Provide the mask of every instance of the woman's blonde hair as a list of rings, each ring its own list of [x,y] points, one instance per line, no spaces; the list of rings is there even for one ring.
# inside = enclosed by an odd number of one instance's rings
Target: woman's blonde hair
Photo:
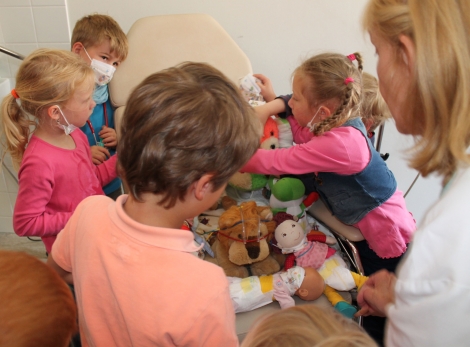
[[[362,94],[363,96],[361,106],[361,117],[366,127],[369,126],[369,131],[373,131],[385,121],[392,117],[388,107],[379,91],[378,80],[371,74],[363,72],[363,90]]]
[[[340,126],[349,120],[360,116],[359,108],[361,99],[362,73],[362,56],[358,53],[351,54],[349,57],[340,54],[332,53],[324,53],[312,57],[303,62],[292,74],[302,77],[307,81],[303,86],[302,94],[307,99],[310,106],[313,107],[325,102],[334,101],[339,102],[339,106],[335,110],[332,115],[318,124],[314,131],[317,136],[336,127]],[[358,67],[355,66],[351,59],[357,60]],[[349,77],[352,81],[346,81]]]
[[[42,111],[52,105],[63,105],[71,98],[77,87],[81,86],[86,81],[90,81],[90,86],[93,85],[93,72],[88,64],[82,61],[79,56],[67,51],[42,48],[33,52],[22,62],[16,76],[16,84],[15,89],[18,99],[11,94],[7,95],[3,100],[1,108],[3,147],[11,154],[15,168],[19,167],[30,136],[41,119]]]
[[[414,0],[371,0],[365,10],[363,22],[364,29],[373,33],[390,43],[394,49],[395,67],[402,67],[407,64],[403,57],[400,38],[403,34],[414,42],[415,52],[414,80],[407,93],[408,99],[404,108],[409,114],[401,116],[407,118],[413,134],[418,134],[414,148],[415,153],[410,161],[410,165],[425,176],[435,171],[444,177],[444,184],[448,181],[460,163],[470,163],[470,157],[466,152],[470,142],[470,5],[470,1]]]
[[[253,327],[242,342],[241,347],[313,347],[377,347],[376,343],[367,334],[364,330],[353,321],[344,317],[332,308],[328,309],[319,307],[315,305],[310,304],[293,307],[278,311],[263,318],[257,323]]]

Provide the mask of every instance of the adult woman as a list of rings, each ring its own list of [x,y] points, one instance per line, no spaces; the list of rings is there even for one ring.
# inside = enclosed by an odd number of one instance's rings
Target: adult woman
[[[424,176],[435,172],[443,177],[443,188],[439,201],[430,208],[415,235],[411,246],[398,271],[397,277],[385,271],[373,275],[358,295],[358,301],[361,306],[358,315],[380,315],[389,317],[386,338],[386,346],[463,346],[470,340],[470,330],[465,322],[470,310],[470,273],[468,267],[470,240],[470,223],[467,218],[468,210],[466,199],[470,194],[470,160],[468,148],[470,141],[470,26],[470,0],[443,1],[439,0],[370,0],[365,10],[364,27],[369,33],[379,58],[377,70],[381,92],[391,111],[399,132],[415,136],[416,144],[409,164]]]

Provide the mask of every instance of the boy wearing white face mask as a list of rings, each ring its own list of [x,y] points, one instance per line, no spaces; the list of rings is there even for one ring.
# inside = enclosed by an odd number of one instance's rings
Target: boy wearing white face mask
[[[111,80],[116,69],[127,56],[128,48],[127,38],[117,22],[108,15],[94,14],[83,17],[77,21],[73,31],[71,43],[73,52],[77,54],[92,67],[95,75],[95,87],[93,95],[93,99],[96,103],[94,110],[86,124],[80,129],[87,135],[91,150],[93,163],[97,165],[107,160],[114,154],[117,143],[117,138],[114,126],[114,110],[109,101],[108,84]],[[117,178],[103,188],[106,195],[115,199],[121,194],[121,180]]]

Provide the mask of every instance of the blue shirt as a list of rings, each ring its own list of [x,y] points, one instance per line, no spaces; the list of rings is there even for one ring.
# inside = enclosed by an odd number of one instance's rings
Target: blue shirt
[[[103,105],[107,106],[106,107],[108,122],[108,127],[115,129],[114,118],[114,110],[111,105],[109,99],[108,99],[105,104],[98,104],[95,107],[89,119],[95,132],[96,137],[97,141],[101,141],[98,134],[106,123]],[[118,189],[121,185],[121,180],[118,178],[116,178],[107,185],[103,187],[104,194],[109,194],[113,192]],[[91,129],[88,124],[83,125],[80,129],[84,132],[88,139],[88,143],[92,146],[97,145]],[[107,148],[112,156],[115,152],[115,149]]]

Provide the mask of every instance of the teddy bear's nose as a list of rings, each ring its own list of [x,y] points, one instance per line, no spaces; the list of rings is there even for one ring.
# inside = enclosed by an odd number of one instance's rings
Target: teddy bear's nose
[[[248,255],[251,259],[257,259],[259,255],[260,251],[259,243],[258,242],[254,242],[252,243],[248,243],[246,246],[247,251]]]

